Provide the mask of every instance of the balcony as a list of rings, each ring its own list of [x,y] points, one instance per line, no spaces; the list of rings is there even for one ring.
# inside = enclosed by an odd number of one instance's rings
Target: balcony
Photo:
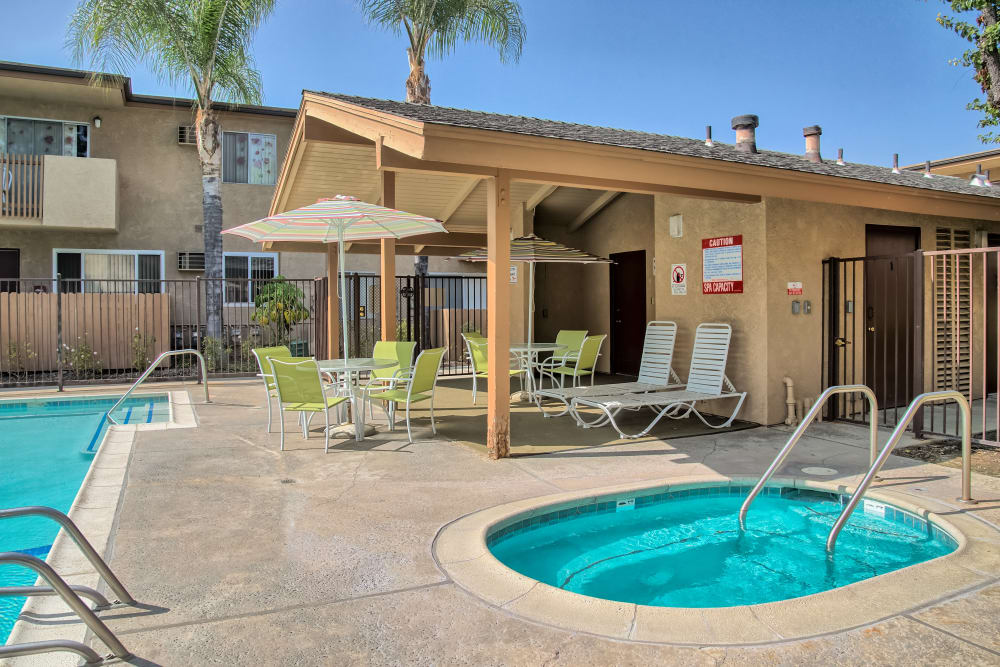
[[[114,159],[84,158],[49,155],[28,155],[0,153],[0,228],[14,228],[71,229],[81,231],[117,231],[117,165]]]

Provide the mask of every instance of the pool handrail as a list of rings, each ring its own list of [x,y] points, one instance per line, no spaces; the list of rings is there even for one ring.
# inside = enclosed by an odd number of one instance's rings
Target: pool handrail
[[[45,586],[7,586],[5,587],[0,587],[0,597],[54,596],[59,594],[53,588]],[[78,596],[88,598],[96,604],[95,609],[103,609],[112,606],[110,602],[99,592],[93,588],[81,585],[71,585],[69,586]]]
[[[745,519],[752,502],[769,480],[780,468],[791,451],[799,441],[806,430],[822,409],[828,399],[836,394],[860,393],[868,398],[871,411],[869,440],[870,458],[870,464],[874,464],[877,456],[877,418],[878,410],[876,397],[872,389],[864,385],[840,385],[830,387],[823,391],[810,409],[802,419],[794,432],[785,445],[745,499],[740,509],[739,516],[740,529],[745,529]]]
[[[965,395],[955,390],[943,390],[923,393],[913,399],[879,455],[873,463],[849,500],[829,533],[826,544],[827,551],[832,552],[839,534],[876,476],[883,466],[921,406],[926,402],[953,399],[959,404],[961,418],[962,454],[962,470],[961,474],[962,494],[958,501],[973,504],[977,502],[971,497],[971,409]]]
[[[17,508],[0,509],[0,520],[10,518],[29,516],[42,516],[53,520],[62,527],[118,598],[114,603],[134,604],[135,600],[75,524],[67,515],[53,508],[42,506],[26,506]]]
[[[72,590],[50,565],[37,557],[17,552],[0,553],[0,563],[9,563],[22,566],[32,570],[42,578],[100,640],[111,650],[115,657],[124,660],[130,658],[131,654],[116,636]],[[0,657],[10,656],[17,650],[18,644],[7,646],[0,646]]]
[[[10,658],[54,652],[74,652],[85,660],[84,665],[97,665],[104,664],[104,658],[86,644],[71,640],[43,640],[45,641],[28,642],[17,644],[0,646],[0,658]]]
[[[112,416],[114,411],[120,407],[128,397],[152,372],[165,357],[174,356],[185,354],[194,354],[198,359],[200,363],[201,375],[201,383],[203,384],[205,397],[205,403],[211,403],[209,394],[206,364],[204,357],[198,350],[192,349],[185,349],[167,351],[159,355],[146,370],[114,405],[107,411],[106,418],[109,423],[116,425],[122,425]]]

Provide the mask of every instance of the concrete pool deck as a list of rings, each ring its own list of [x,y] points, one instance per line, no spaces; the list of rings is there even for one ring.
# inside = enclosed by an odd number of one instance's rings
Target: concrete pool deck
[[[143,606],[105,611],[100,616],[137,657],[129,662],[142,665],[241,664],[722,664],[1000,664],[1000,480],[975,475],[972,488],[979,505],[960,507],[958,470],[892,457],[877,488],[979,524],[985,547],[974,577],[959,576],[939,599],[842,632],[810,634],[806,615],[796,641],[776,629],[774,641],[750,645],[722,645],[703,632],[691,642],[653,643],[611,639],[526,620],[513,611],[490,605],[462,589],[435,562],[431,546],[442,527],[469,513],[519,500],[623,484],[652,484],[695,475],[754,476],[762,472],[789,436],[783,429],[765,428],[663,441],[654,438],[493,462],[468,447],[431,436],[425,411],[416,412],[414,445],[406,443],[405,430],[379,434],[362,442],[333,442],[327,455],[318,431],[307,442],[290,430],[285,452],[278,452],[278,434],[266,434],[262,391],[257,381],[212,382],[212,405],[203,405],[195,385],[187,385],[200,424],[196,430],[136,432],[109,549],[110,565]],[[867,433],[863,427],[823,423],[812,427],[779,475],[852,484],[867,466]],[[569,419],[546,420],[539,416],[520,425],[546,437],[556,428],[564,439],[576,437]],[[805,465],[836,468],[834,477],[814,477],[800,472]],[[36,619],[37,623],[73,625],[69,614]],[[922,583],[905,579],[900,596]]]

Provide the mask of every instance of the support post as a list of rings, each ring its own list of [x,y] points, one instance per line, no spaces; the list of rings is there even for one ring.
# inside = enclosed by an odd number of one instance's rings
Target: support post
[[[510,286],[509,281],[511,214],[510,197],[510,175],[508,170],[499,170],[496,177],[487,178],[487,261],[488,353],[487,448],[491,460],[509,456],[510,438],[510,396],[509,365],[510,343]]]
[[[380,297],[381,339],[387,341],[392,341],[396,339],[396,305],[397,299],[395,274],[396,256],[396,239],[380,239]],[[381,174],[381,194],[382,205],[389,208],[396,208],[395,199],[395,172],[383,170]]]
[[[327,244],[327,306],[326,310],[327,318],[327,350],[329,359],[336,359],[340,357],[339,349],[340,345],[340,327],[339,323],[340,313],[340,307],[338,295],[338,247],[334,244]]]

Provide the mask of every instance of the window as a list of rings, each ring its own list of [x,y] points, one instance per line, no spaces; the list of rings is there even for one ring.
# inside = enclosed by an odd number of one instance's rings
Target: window
[[[89,157],[89,125],[85,124],[48,120],[43,120],[0,116],[0,153],[6,153],[30,155],[59,155],[81,157]]]
[[[70,293],[84,292],[89,293],[155,293],[163,291],[162,279],[164,255],[162,251],[55,249],[54,254],[54,278],[61,276],[60,291]]]
[[[226,304],[252,304],[255,298],[257,281],[272,279],[277,276],[278,270],[277,253],[232,253],[226,252],[224,256],[224,275],[226,279],[225,300]]]
[[[20,266],[20,249],[0,248],[0,292],[19,292]]]
[[[274,185],[276,172],[276,135],[233,132],[223,132],[223,182],[251,184]]]

